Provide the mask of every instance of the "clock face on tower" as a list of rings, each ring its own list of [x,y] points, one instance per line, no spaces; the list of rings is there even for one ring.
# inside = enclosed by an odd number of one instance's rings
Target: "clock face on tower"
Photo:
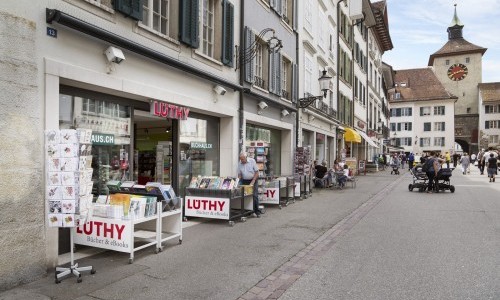
[[[450,79],[454,81],[459,81],[463,79],[467,76],[468,72],[468,70],[466,66],[462,64],[454,64],[449,67],[447,74],[449,78]]]

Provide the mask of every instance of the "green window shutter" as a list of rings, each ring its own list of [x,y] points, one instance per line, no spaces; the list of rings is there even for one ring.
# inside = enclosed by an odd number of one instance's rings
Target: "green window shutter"
[[[292,101],[293,103],[297,103],[298,99],[298,71],[297,64],[293,63],[292,66]]]
[[[277,13],[281,16],[282,14],[282,0],[275,0],[275,9]]]
[[[224,0],[222,4],[223,6],[222,31],[223,29],[222,36],[222,55],[221,60],[223,64],[232,67],[233,65],[233,60],[234,38],[234,5],[228,1]]]
[[[269,62],[268,69],[269,77],[268,75],[269,80],[269,84],[268,88],[270,93],[276,94],[276,89],[275,78],[276,80],[275,71],[275,58],[276,60],[275,53],[273,52],[269,52]]]
[[[114,3],[114,10],[122,13],[126,16],[131,18],[135,20],[142,20],[143,14],[143,9],[142,0],[115,0]]]
[[[281,80],[282,68],[282,61],[283,59],[280,53],[276,53],[275,66],[275,70],[276,70],[275,74],[276,78],[275,89],[276,87],[276,94],[280,96],[281,98],[282,94]]]
[[[251,29],[249,27],[245,27],[245,45],[243,53],[243,61],[245,65],[245,81],[246,81],[253,84],[255,79],[254,76],[254,59],[252,56],[256,54],[252,52],[255,50],[255,36]]]
[[[198,0],[180,0],[179,7],[180,5],[179,16],[179,23],[180,41],[194,48],[199,48],[199,25],[198,21],[199,17],[199,5]]]

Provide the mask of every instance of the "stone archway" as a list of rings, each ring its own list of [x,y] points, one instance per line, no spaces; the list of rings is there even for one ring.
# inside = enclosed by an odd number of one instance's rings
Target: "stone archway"
[[[462,148],[463,152],[471,153],[470,152],[470,146],[468,142],[464,140],[458,139],[456,139],[455,142],[459,144]]]

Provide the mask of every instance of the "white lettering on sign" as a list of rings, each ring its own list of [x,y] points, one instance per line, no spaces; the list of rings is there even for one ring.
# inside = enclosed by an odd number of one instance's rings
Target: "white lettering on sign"
[[[114,135],[108,135],[92,134],[91,138],[91,142],[95,144],[114,144]]]
[[[260,200],[261,203],[266,204],[279,204],[279,197],[280,199],[279,192],[279,188],[266,188],[264,189],[263,198],[261,202]]]
[[[229,219],[229,198],[216,198],[208,197],[190,196],[186,196],[185,201],[185,215],[187,216],[202,217],[206,218],[223,219]]]
[[[191,142],[190,147],[193,149],[212,149],[213,147],[213,145],[211,144],[200,142]]]
[[[74,243],[84,245],[118,251],[123,252],[129,252],[134,243],[130,241],[131,231],[130,233],[131,227],[127,221],[117,220],[110,220],[94,217],[94,220],[71,230],[75,230],[74,239]]]
[[[152,103],[151,108],[151,114],[161,117],[166,118],[183,120],[187,120],[190,110],[189,108],[175,105],[164,102],[154,100]]]

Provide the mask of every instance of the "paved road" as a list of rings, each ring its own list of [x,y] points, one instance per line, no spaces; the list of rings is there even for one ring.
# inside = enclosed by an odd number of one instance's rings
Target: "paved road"
[[[323,190],[315,192],[312,197],[292,204],[281,210],[272,206],[261,219],[253,218],[229,228],[226,223],[217,221],[200,224],[184,229],[183,245],[170,244],[157,256],[147,249],[138,253],[134,264],[129,266],[127,254],[108,252],[80,260],[82,265],[93,265],[98,269],[96,275],[85,275],[82,283],[78,284],[72,277],[55,286],[52,275],[0,294],[0,299],[228,299],[276,298],[285,299],[500,299],[500,238],[499,234],[500,222],[500,183],[489,184],[486,178],[475,174],[464,176],[456,172],[451,180],[457,189],[455,193],[425,194],[408,191],[407,187],[412,178],[406,171],[398,176],[390,175],[390,170],[360,177],[357,188],[339,191]]]

